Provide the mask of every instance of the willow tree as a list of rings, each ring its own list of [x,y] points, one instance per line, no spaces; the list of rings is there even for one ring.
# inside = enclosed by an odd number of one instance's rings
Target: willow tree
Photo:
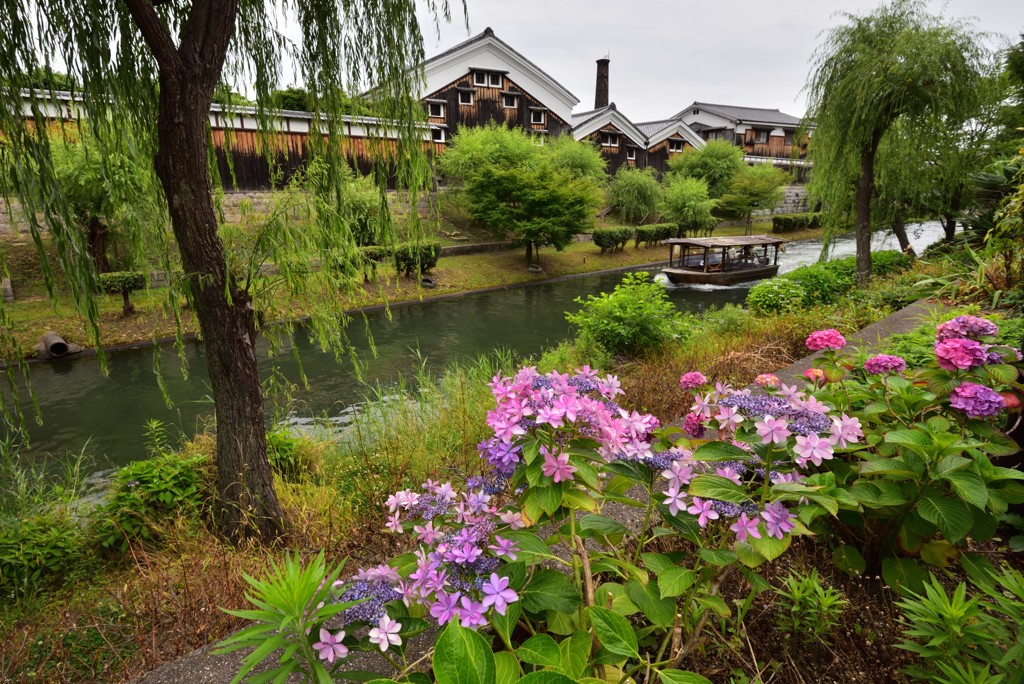
[[[75,107],[103,157],[118,153],[149,157],[164,197],[173,240],[160,225],[166,265],[184,272],[180,286],[169,287],[167,305],[180,317],[179,300],[184,293],[197,320],[204,344],[216,414],[217,511],[222,532],[234,542],[249,537],[270,540],[281,533],[283,520],[267,458],[263,397],[257,363],[257,308],[252,294],[228,268],[211,190],[209,115],[211,101],[220,84],[236,89],[250,83],[267,150],[273,150],[272,91],[298,75],[310,95],[313,116],[310,146],[327,163],[328,179],[340,200],[344,159],[341,143],[343,94],[371,87],[392,170],[400,181],[412,182],[423,172],[422,111],[413,95],[421,84],[422,40],[415,0],[165,0],[0,0],[0,87],[6,104],[0,108],[0,138],[7,171],[0,176],[3,197],[16,197],[40,250],[44,228],[49,231],[76,306],[89,324],[94,343],[99,347],[95,270],[54,171],[50,138],[62,134],[46,115],[57,103],[50,93],[30,90],[33,74],[62,67],[77,86]],[[325,308],[317,313],[320,342],[342,343],[339,309],[332,310],[340,282],[332,269],[320,269],[306,280],[299,276],[308,269],[297,265],[286,280],[296,290],[316,291]],[[341,226],[332,226],[333,243],[310,239],[285,220],[269,228],[266,247],[282,266],[302,260],[284,258],[293,246],[326,249],[354,259],[358,253]],[[448,0],[427,0],[426,8],[434,22],[449,18]],[[27,121],[18,98],[25,91],[31,108]],[[0,348],[11,349],[9,337]]]
[[[811,193],[829,207],[833,216],[853,187],[853,210],[856,235],[858,284],[865,284],[871,277],[870,245],[872,201],[875,190],[875,161],[881,143],[893,124],[902,119],[912,120],[917,140],[927,140],[933,128],[967,120],[973,112],[977,84],[982,77],[986,53],[979,35],[968,22],[950,21],[926,12],[926,3],[920,0],[896,0],[865,15],[839,13],[847,22],[829,30],[812,59],[812,71],[805,89],[809,93],[807,124],[814,129],[809,155],[814,165],[811,184]]]

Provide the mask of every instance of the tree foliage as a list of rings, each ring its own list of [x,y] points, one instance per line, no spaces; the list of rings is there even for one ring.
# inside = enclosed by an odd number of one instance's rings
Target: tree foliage
[[[700,150],[687,148],[682,155],[671,158],[668,165],[670,173],[704,180],[708,187],[709,196],[713,199],[720,198],[727,192],[736,176],[743,167],[743,151],[738,147],[726,141],[720,140],[711,140]]]
[[[638,169],[623,165],[612,179],[607,192],[607,203],[620,219],[628,223],[639,224],[651,217],[657,211],[662,199],[662,191],[652,169]]]
[[[671,174],[666,177],[664,184],[664,202],[662,212],[664,217],[676,223],[682,231],[706,229],[713,227],[717,221],[711,213],[718,206],[719,200],[709,198],[708,185],[703,179],[687,177],[677,174]]]
[[[453,137],[451,145],[439,161],[440,168],[461,195],[467,209],[473,218],[501,237],[511,236],[525,245],[528,265],[534,263],[534,249],[543,246],[553,246],[559,251],[571,243],[574,236],[589,227],[600,200],[600,190],[595,177],[604,164],[594,147],[565,136],[554,144],[538,146],[523,130],[493,124],[483,127],[464,127]]]
[[[781,203],[785,195],[784,187],[789,181],[789,174],[769,163],[763,163],[743,167],[733,180],[728,191],[721,199],[721,207],[732,216],[737,216],[749,222],[753,213],[760,211],[769,211]]]
[[[427,175],[420,123],[424,115],[415,95],[422,79],[423,43],[416,3],[410,0],[301,2],[297,1],[179,0],[85,0],[76,4],[51,0],[0,0],[0,86],[10,99],[31,86],[38,69],[52,71],[54,64],[66,65],[69,78],[78,83],[76,109],[95,140],[97,153],[106,165],[115,155],[150,160],[166,201],[174,240],[158,225],[152,231],[167,271],[175,265],[169,248],[176,246],[184,279],[167,289],[166,307],[180,320],[182,294],[186,295],[202,332],[217,420],[217,516],[224,535],[236,541],[249,536],[270,540],[282,531],[283,519],[267,458],[263,400],[255,346],[259,334],[257,308],[250,282],[239,281],[228,265],[213,202],[208,143],[209,107],[218,88],[251,93],[269,162],[271,158],[273,91],[281,85],[284,64],[292,64],[309,95],[312,112],[309,147],[326,162],[326,195],[340,203],[346,169],[341,142],[346,94],[373,88],[375,112],[387,122],[388,140],[371,141],[370,152],[388,152],[377,179],[390,175],[403,187],[418,187]],[[20,106],[0,108],[0,134],[11,171],[0,176],[0,195],[18,198],[36,243],[42,248],[44,227],[52,238],[67,287],[99,348],[96,272],[53,163],[50,122],[45,112],[64,105],[48,93],[30,92],[29,126]],[[325,231],[300,230],[285,212],[270,216],[262,233],[291,293],[303,293],[318,304],[310,325],[320,343],[339,350],[345,347],[339,296],[351,279],[330,269],[309,269],[309,259],[358,254],[357,246],[329,244]],[[428,0],[423,8],[435,22],[449,17],[448,0]],[[9,325],[0,326],[0,347],[12,350]],[[299,33],[295,40],[286,39],[286,27]],[[17,373],[8,366],[8,379],[14,386]],[[286,335],[293,329],[285,325],[274,332]]]
[[[806,87],[809,95],[807,124],[814,126],[810,155],[815,167],[810,191],[828,207],[830,216],[827,222],[835,226],[838,208],[849,205],[849,187],[856,187],[853,204],[857,235],[858,281],[864,284],[871,276],[870,245],[871,207],[875,186],[875,160],[883,138],[897,120],[906,120],[907,130],[923,141],[943,122],[958,126],[972,116],[976,108],[978,85],[982,77],[987,54],[971,24],[961,21],[950,22],[929,13],[921,0],[896,0],[864,15],[841,13],[846,22],[828,31],[812,60],[813,69]]]

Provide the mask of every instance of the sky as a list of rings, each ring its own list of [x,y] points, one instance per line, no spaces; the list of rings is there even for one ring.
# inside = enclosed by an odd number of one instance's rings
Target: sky
[[[821,38],[821,32],[844,22],[835,12],[865,13],[882,4],[871,0],[836,1],[818,0],[688,0],[467,0],[469,32],[460,13],[453,12],[452,23],[441,27],[440,34],[424,24],[425,50],[428,58],[491,26],[497,36],[541,68],[581,100],[574,111],[593,109],[597,58],[610,57],[610,100],[634,122],[669,118],[694,101],[779,109],[800,117],[806,111],[803,87],[809,73],[809,61]],[[929,2],[929,10],[949,18],[973,18],[976,29],[993,34],[988,41],[995,50],[1017,41],[1024,28],[1024,0],[952,0],[944,4]]]

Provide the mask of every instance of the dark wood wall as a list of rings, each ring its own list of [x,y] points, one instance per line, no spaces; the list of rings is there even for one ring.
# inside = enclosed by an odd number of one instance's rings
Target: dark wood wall
[[[642,141],[633,140],[613,124],[609,123],[584,138],[596,145],[607,163],[606,170],[609,175],[613,175],[624,166],[628,166],[636,168],[645,168],[648,164],[648,156]],[[602,145],[602,138],[605,133],[617,134],[619,138],[618,146],[608,146]],[[635,160],[628,159],[628,149],[633,149],[635,153]]]
[[[647,153],[647,162],[649,166],[655,169],[659,176],[665,174],[668,170],[668,164],[671,159],[685,153],[686,150],[694,147],[679,134],[673,134],[673,135],[657,144],[650,147]],[[683,142],[683,152],[669,152],[670,145],[669,140],[675,140]]]

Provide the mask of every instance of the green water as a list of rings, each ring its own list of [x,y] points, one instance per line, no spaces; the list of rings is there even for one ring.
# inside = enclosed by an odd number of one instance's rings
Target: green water
[[[109,376],[101,375],[95,356],[32,366],[31,378],[41,405],[43,424],[30,426],[30,448],[22,450],[22,458],[37,460],[50,456],[60,459],[84,449],[95,461],[94,469],[103,469],[145,456],[145,421],[155,418],[190,436],[212,415],[202,344],[188,343],[185,354],[189,370],[188,380],[183,379],[176,352],[161,350],[163,374],[173,406],[165,405],[154,372],[154,349],[123,350],[108,356]],[[364,322],[356,318],[348,333],[365,367],[363,377],[373,383],[394,384],[402,374],[410,378],[423,361],[429,370],[440,371],[447,363],[471,359],[500,347],[527,357],[569,336],[564,312],[579,310],[575,298],[612,290],[621,279],[621,273],[583,277],[459,298],[392,308],[390,318],[382,312],[368,313]],[[339,363],[303,338],[296,342],[310,386],[296,392],[292,419],[341,415],[365,395],[365,387],[359,383],[349,362]],[[668,287],[668,294],[681,310],[693,311],[729,303],[742,303],[751,284],[734,287]],[[817,260],[820,242],[792,243],[780,260],[782,271]],[[925,224],[912,231],[917,249],[934,241],[942,233],[939,224]],[[297,383],[300,374],[290,353],[277,358],[284,376]],[[835,247],[836,256],[852,252],[852,241],[842,239]],[[371,356],[365,330],[371,334],[378,355]],[[263,370],[268,374],[271,363],[266,359]]]

